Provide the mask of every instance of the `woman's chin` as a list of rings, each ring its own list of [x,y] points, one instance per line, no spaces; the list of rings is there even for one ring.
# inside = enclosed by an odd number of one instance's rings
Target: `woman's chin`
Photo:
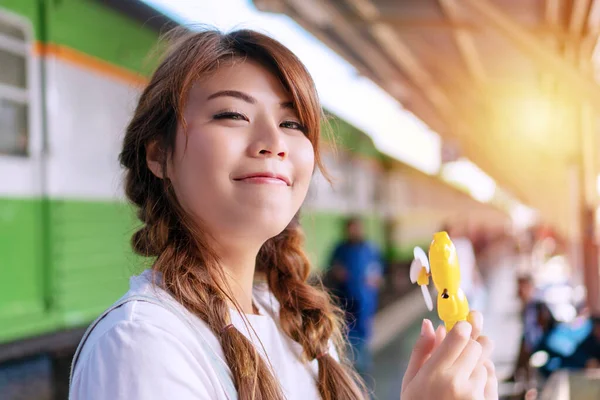
[[[227,223],[230,231],[238,231],[241,236],[246,236],[265,241],[281,233],[288,225],[296,213],[288,210],[282,210],[281,207],[261,208],[252,207],[251,210],[247,208],[241,212],[233,212],[227,216]],[[241,228],[245,232],[239,232]],[[226,226],[220,225],[224,228]]]
[[[271,214],[271,215],[262,216],[254,219],[253,220],[254,227],[253,232],[260,235],[267,240],[278,235],[287,227],[291,220],[293,216],[279,216]]]

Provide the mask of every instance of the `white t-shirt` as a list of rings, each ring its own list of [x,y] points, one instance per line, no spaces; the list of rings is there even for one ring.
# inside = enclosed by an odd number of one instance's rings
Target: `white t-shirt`
[[[109,312],[94,328],[83,346],[74,370],[70,390],[70,400],[142,400],[175,399],[179,400],[218,399],[229,399],[223,380],[231,378],[219,341],[205,322],[188,311],[163,290],[152,284],[152,272],[148,270],[130,279],[130,289],[127,295],[142,295],[168,302],[189,319],[190,325],[169,309],[143,301],[131,301]],[[316,360],[306,363],[300,362],[301,346],[293,341],[277,327],[279,304],[264,284],[255,286],[254,291],[255,303],[259,309],[260,315],[246,315],[254,332],[248,329],[242,316],[234,310],[230,310],[233,325],[254,343],[260,354],[269,361],[287,399],[307,400],[320,398],[316,385],[318,373],[318,364]],[[197,335],[201,335],[209,347],[201,346]],[[219,371],[226,371],[228,375],[224,376]]]

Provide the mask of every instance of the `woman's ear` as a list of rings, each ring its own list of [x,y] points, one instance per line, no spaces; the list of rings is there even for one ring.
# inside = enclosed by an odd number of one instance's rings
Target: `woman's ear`
[[[164,154],[157,140],[154,140],[146,145],[146,160],[148,167],[155,176],[161,179],[165,179],[165,175],[163,170]]]

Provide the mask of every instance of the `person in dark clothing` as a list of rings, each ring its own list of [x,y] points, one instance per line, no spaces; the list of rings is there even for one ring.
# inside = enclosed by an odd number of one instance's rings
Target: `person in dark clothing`
[[[352,217],[345,223],[345,240],[336,247],[332,255],[330,263],[330,280],[334,282],[334,292],[340,299],[349,321],[349,340],[354,352],[354,361],[357,371],[363,375],[367,375],[371,368],[371,355],[368,348],[368,343],[372,333],[373,318],[377,310],[378,291],[382,281],[383,265],[380,253],[377,247],[365,239],[362,222],[357,217]]]
[[[544,377],[548,377],[553,372],[562,366],[564,358],[551,343],[551,335],[558,323],[554,317],[549,307],[544,302],[536,302],[535,307],[537,314],[537,323],[541,330],[541,336],[532,350],[532,353],[542,351],[548,354],[548,361],[543,365],[539,367],[539,371]]]
[[[581,342],[572,356],[567,359],[565,364],[569,367],[576,369],[591,368],[600,368],[600,316],[593,316],[590,320],[592,326],[589,335]]]
[[[519,276],[517,283],[518,296],[521,302],[522,308],[521,316],[523,325],[523,331],[520,348],[514,372],[511,379],[516,380],[518,375],[528,380],[529,376],[529,359],[541,339],[543,334],[541,326],[539,325],[538,312],[540,306],[534,301],[535,297],[535,285],[532,277],[528,275]]]
[[[586,368],[600,368],[600,315],[595,315],[592,319],[593,326],[590,334],[583,343],[582,346],[585,352],[589,357],[585,364]]]

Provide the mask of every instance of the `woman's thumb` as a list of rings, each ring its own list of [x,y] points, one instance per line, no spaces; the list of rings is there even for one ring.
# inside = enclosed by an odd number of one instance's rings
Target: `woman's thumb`
[[[403,379],[402,390],[409,384],[429,357],[434,348],[436,337],[432,322],[428,319],[424,319],[422,324],[420,336],[416,343],[411,355],[406,372]]]

